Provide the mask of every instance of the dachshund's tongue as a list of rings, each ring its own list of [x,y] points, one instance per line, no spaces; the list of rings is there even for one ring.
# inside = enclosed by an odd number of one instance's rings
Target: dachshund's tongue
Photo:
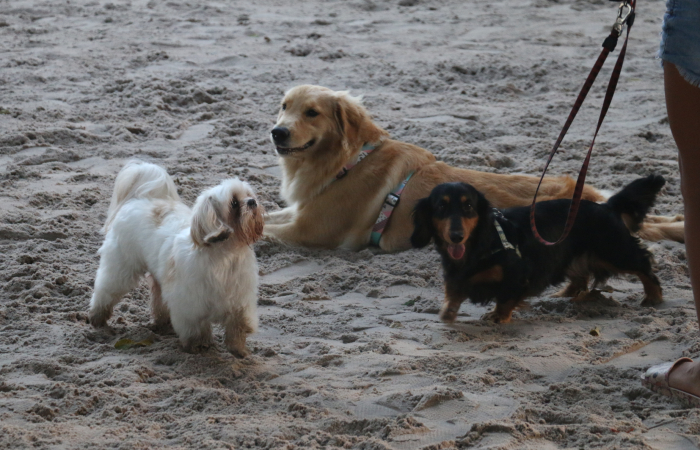
[[[462,243],[458,245],[452,244],[447,247],[448,252],[452,259],[458,260],[461,259],[465,252],[465,247]]]

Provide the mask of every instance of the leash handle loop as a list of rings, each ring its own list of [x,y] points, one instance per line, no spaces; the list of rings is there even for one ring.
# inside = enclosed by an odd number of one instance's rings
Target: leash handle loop
[[[595,140],[611,103],[619,78],[624,60],[630,31],[634,20],[634,10],[637,0],[623,1],[618,9],[618,17],[610,34],[603,44],[603,49],[587,78],[567,119],[558,138],[551,151],[536,190],[530,210],[530,223],[533,234],[540,243],[549,246],[561,243],[569,234],[574,224],[579,208],[591,155]],[[615,47],[620,34],[616,28],[620,23],[620,28],[627,21],[627,30],[625,40],[610,78],[594,135],[583,163],[577,180],[564,229],[559,238],[554,242],[547,241],[539,233],[536,226],[535,215],[537,195],[547,170],[563,139],[577,114],[608,55]],[[624,7],[629,7],[628,11],[624,12]]]

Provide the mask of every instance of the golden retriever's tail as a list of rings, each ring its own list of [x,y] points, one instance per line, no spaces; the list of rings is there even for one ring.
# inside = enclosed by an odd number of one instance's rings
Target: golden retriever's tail
[[[180,201],[177,189],[172,179],[162,167],[138,160],[130,160],[122,169],[117,176],[114,189],[105,224],[102,231],[106,233],[121,207],[127,202],[132,199],[142,198]]]
[[[685,243],[684,221],[668,222],[648,222],[644,221],[641,225],[637,235],[641,238],[650,241],[670,240],[682,243]]]

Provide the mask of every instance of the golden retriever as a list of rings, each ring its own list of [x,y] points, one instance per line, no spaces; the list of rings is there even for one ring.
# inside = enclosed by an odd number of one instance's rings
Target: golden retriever
[[[381,249],[391,252],[411,249],[410,238],[413,232],[412,211],[418,200],[428,196],[434,187],[442,183],[460,181],[470,184],[483,193],[494,206],[500,208],[530,205],[539,179],[533,176],[495,174],[453,167],[438,161],[429,151],[414,145],[390,139],[388,133],[374,123],[358,98],[350,96],[346,91],[335,91],[319,86],[303,85],[295,87],[285,94],[271,138],[279,155],[283,175],[281,194],[289,206],[266,216],[264,230],[265,236],[290,244],[310,247],[362,249],[369,245],[371,232],[387,195],[403,181],[411,171],[416,171],[403,191],[400,201],[392,213],[379,244]],[[640,237],[654,241],[669,239],[684,242],[683,223],[679,218],[650,217],[638,232]],[[537,201],[572,197],[575,181],[566,176],[544,178]],[[375,144],[375,150],[338,180],[336,176],[345,165],[356,160],[363,144]],[[602,194],[587,184],[583,192],[583,199],[599,202],[606,200]]]

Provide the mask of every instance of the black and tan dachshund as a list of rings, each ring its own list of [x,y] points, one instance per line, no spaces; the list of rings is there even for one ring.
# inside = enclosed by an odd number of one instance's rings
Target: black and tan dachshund
[[[414,247],[424,247],[433,239],[442,259],[445,282],[445,298],[439,317],[446,322],[454,322],[462,302],[468,298],[471,302],[484,305],[495,300],[496,308],[483,318],[499,323],[510,322],[512,311],[527,298],[542,293],[547,287],[559,284],[567,279],[571,282],[559,295],[571,298],[587,290],[591,276],[598,285],[614,275],[634,274],[641,280],[646,294],[642,306],[653,306],[662,302],[662,291],[658,279],[652,271],[652,256],[630,232],[636,230],[653,204],[657,194],[666,181],[661,176],[651,175],[632,182],[603,204],[582,200],[575,223],[568,237],[558,245],[546,246],[536,241],[529,224],[530,207],[517,207],[500,211],[492,207],[483,195],[471,186],[463,183],[446,183],[435,187],[430,196],[419,201],[414,210],[415,231],[410,239]],[[537,203],[536,220],[539,233],[547,240],[555,240],[562,233],[571,200],[552,200]]]

